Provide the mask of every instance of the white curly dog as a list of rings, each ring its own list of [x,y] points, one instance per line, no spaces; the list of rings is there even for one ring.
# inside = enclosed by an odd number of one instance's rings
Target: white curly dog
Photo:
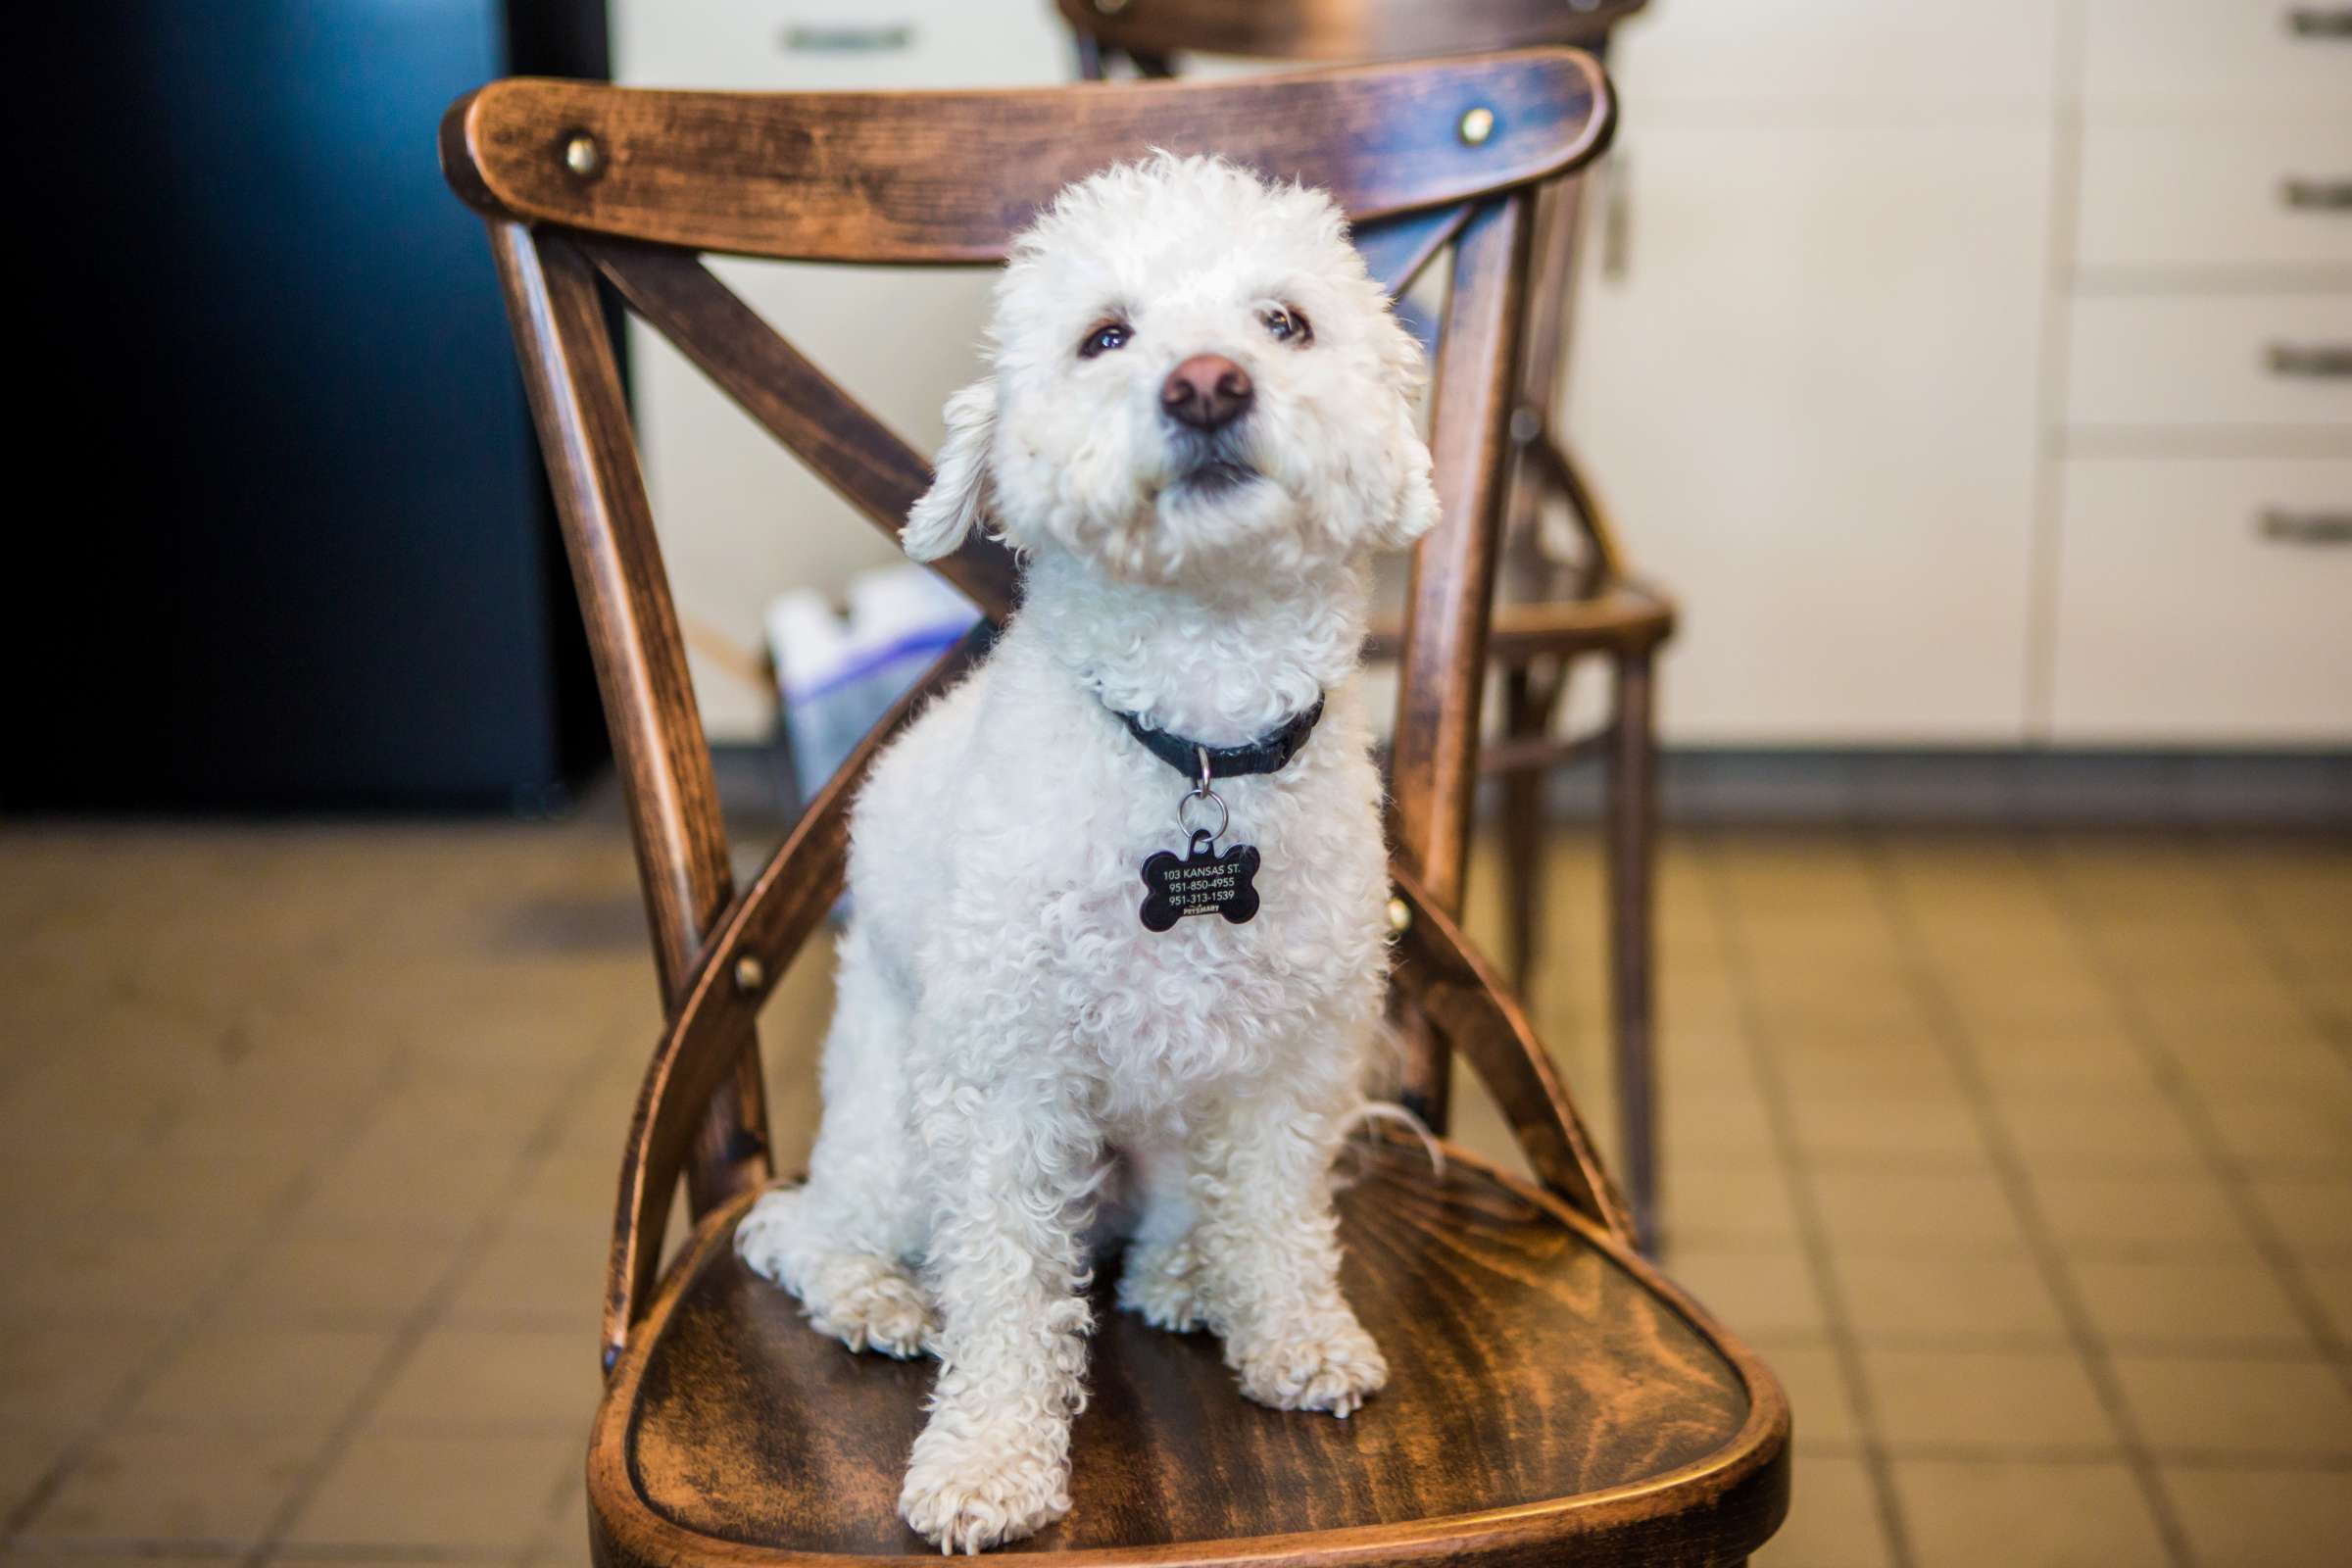
[[[849,881],[855,904],[822,1067],[823,1118],[806,1186],[765,1195],[739,1227],[740,1256],[798,1297],[812,1324],[855,1348],[941,1358],[936,1392],[899,1500],[904,1520],[947,1552],[1024,1538],[1068,1511],[1069,1425],[1086,1398],[1090,1225],[1114,1181],[1134,1212],[1118,1303],[1168,1331],[1212,1330],[1250,1398],[1346,1416],[1387,1381],[1387,1364],[1340,1293],[1330,1169],[1383,1008],[1388,886],[1369,727],[1354,678],[1367,620],[1369,552],[1406,545],[1433,522],[1437,505],[1414,407],[1423,365],[1327,196],[1216,161],[1160,154],[1070,186],[1016,242],[995,296],[992,374],[953,397],[934,486],[911,511],[902,538],[914,559],[937,560],[986,525],[1024,561],[1022,605],[982,665],[889,747],[855,808]],[[1227,808],[1229,843],[1256,848],[1255,917],[1237,922],[1230,876],[1210,879],[1197,914],[1142,919],[1149,857],[1200,850]],[[1211,777],[1215,799],[1185,802],[1200,757],[1232,760],[1272,735],[1296,753],[1269,770]]]

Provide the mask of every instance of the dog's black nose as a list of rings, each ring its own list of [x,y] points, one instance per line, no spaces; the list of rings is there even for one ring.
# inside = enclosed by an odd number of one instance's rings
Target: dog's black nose
[[[1184,424],[1205,431],[1218,429],[1247,412],[1253,400],[1253,387],[1247,373],[1234,361],[1218,355],[1198,355],[1184,361],[1165,378],[1160,393],[1163,412]]]

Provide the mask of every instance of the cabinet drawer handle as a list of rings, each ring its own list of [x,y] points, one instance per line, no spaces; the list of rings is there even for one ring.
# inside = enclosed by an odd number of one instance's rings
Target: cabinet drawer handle
[[[2268,368],[2274,375],[2303,378],[2352,378],[2352,345],[2324,344],[2319,345],[2275,343],[2269,346],[2267,354]]]
[[[2289,176],[2282,181],[2280,191],[2282,202],[2290,209],[2309,211],[2352,211],[2352,179],[2315,179]]]
[[[871,54],[904,52],[911,46],[915,30],[908,24],[868,24],[854,23],[824,24],[792,24],[783,28],[780,42],[785,52],[814,54]]]
[[[2299,513],[2271,507],[2263,511],[2258,518],[2258,534],[2267,541],[2305,546],[2352,546],[2352,512],[2327,512]]]
[[[2295,37],[2341,39],[2352,38],[2352,8],[2293,7],[2285,14],[2288,29]]]

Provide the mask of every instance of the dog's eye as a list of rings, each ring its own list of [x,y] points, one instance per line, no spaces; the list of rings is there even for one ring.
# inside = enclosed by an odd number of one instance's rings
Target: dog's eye
[[[1132,328],[1123,322],[1105,322],[1094,328],[1082,342],[1078,351],[1080,359],[1092,359],[1105,352],[1114,351],[1125,346],[1133,336]]]
[[[1303,347],[1312,341],[1311,327],[1303,315],[1292,308],[1276,307],[1262,313],[1261,319],[1272,337],[1279,342],[1290,342]]]

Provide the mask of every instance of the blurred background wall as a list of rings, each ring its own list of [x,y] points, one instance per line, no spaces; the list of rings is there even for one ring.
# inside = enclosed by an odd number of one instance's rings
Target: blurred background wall
[[[5,97],[17,166],[20,364],[12,532],[25,554],[0,576],[0,626],[18,709],[0,759],[0,804],[10,808],[267,808],[448,805],[545,810],[604,753],[601,724],[482,225],[451,198],[433,160],[433,126],[454,97],[509,70],[601,75],[608,57],[602,0],[299,0],[197,6],[166,0],[112,0],[20,14],[10,34],[32,40]]]
[[[1660,0],[1619,35],[1623,134],[1594,178],[1567,396],[1571,433],[1642,563],[1687,609],[1661,681],[1669,807],[1690,811],[2336,819],[2352,811],[2352,148],[2342,38],[2300,26],[2298,8],[2187,0],[2008,0],[1934,8],[1849,0]],[[437,114],[464,87],[511,69],[741,89],[1066,81],[1071,47],[1046,0],[346,0],[194,9],[148,1],[43,16],[21,135],[35,142],[32,346],[58,392],[31,415],[34,471],[73,475],[76,500],[38,533],[65,561],[9,586],[13,662],[45,671],[0,786],[8,806],[549,803],[595,762],[601,743],[478,225],[446,195],[428,154]],[[643,327],[627,341],[654,499],[712,738],[757,753],[774,732],[761,612],[795,586],[833,592],[894,553]],[[936,441],[941,401],[972,372],[989,278],[722,262],[728,280],[920,447]]]

